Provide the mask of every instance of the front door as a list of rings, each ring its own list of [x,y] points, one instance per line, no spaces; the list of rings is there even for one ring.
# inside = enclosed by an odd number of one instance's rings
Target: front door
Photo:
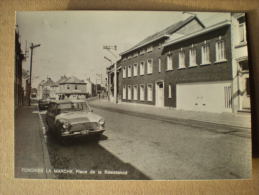
[[[164,82],[160,81],[156,83],[156,106],[159,107],[164,107]]]

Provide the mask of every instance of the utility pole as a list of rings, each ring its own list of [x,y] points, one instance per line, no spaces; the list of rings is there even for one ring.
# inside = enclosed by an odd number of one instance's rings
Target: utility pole
[[[117,46],[116,45],[112,46],[106,45],[107,46],[103,46],[103,50],[104,49],[108,51],[115,57],[116,61],[114,63],[114,103],[117,103],[117,58],[118,58],[116,54],[114,54],[112,50],[116,51],[117,50]]]
[[[30,75],[29,90],[29,98],[28,96],[29,100],[29,107],[31,104],[31,99],[30,99],[32,87],[31,81],[32,79],[32,65],[33,53],[33,49],[40,46],[40,44],[33,45],[35,44],[31,43],[30,49],[31,49],[30,64]]]

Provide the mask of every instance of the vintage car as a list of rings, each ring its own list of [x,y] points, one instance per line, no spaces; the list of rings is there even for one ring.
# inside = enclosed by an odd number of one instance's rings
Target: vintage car
[[[46,115],[46,121],[49,131],[55,135],[62,141],[66,140],[69,137],[76,137],[80,136],[94,135],[98,137],[105,131],[104,127],[105,123],[104,119],[100,116],[96,114],[95,115],[86,100],[57,100],[55,101],[50,101],[48,109]]]
[[[40,111],[43,110],[47,110],[48,108],[49,103],[49,99],[40,99],[38,102],[38,106]]]

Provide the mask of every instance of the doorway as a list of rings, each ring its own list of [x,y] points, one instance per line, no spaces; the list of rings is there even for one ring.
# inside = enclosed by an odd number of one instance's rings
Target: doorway
[[[164,107],[164,81],[157,81],[156,84],[156,106],[159,107]]]

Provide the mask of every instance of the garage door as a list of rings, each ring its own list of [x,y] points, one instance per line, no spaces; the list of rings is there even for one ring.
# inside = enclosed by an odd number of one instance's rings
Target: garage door
[[[220,113],[221,112],[231,112],[231,83],[229,82],[213,82],[209,83],[193,83],[177,84],[176,89],[176,95],[177,109],[188,110],[199,111],[216,112]]]

